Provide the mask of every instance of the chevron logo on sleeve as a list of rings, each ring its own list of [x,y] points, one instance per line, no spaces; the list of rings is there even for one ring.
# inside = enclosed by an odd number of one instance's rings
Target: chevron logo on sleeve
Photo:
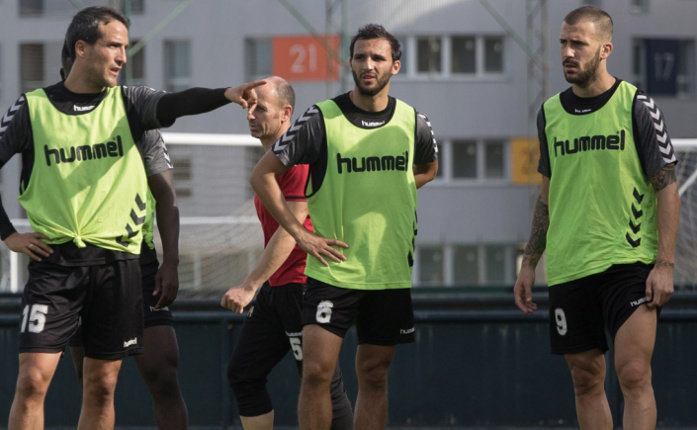
[[[25,102],[24,96],[22,94],[17,100],[8,110],[5,114],[0,121],[0,136],[4,133],[8,126],[12,121],[16,113]]]
[[[646,106],[653,122],[654,128],[656,131],[656,138],[658,142],[659,148],[663,158],[666,163],[674,163],[676,159],[672,145],[669,138],[661,112],[656,104],[654,103],[653,99],[644,94],[641,94],[636,97],[640,101]]]
[[[298,130],[302,127],[302,125],[319,112],[318,108],[315,106],[311,106],[302,116],[297,119],[293,125],[275,144],[273,150],[276,153],[282,151],[293,139]]]

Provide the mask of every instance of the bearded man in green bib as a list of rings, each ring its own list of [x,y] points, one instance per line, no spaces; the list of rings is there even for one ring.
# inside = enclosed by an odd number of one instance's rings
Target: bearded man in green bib
[[[29,277],[22,296],[23,311],[19,327],[19,369],[15,395],[9,417],[8,430],[44,428],[44,399],[62,352],[81,324],[85,356],[83,370],[83,399],[78,429],[108,429],[114,426],[113,397],[122,357],[142,352],[143,320],[139,257],[147,209],[147,176],[163,172],[169,164],[162,144],[148,145],[142,137],[147,130],[170,126],[180,116],[206,112],[232,102],[244,106],[255,99],[254,87],[264,83],[255,82],[232,88],[209,89],[197,88],[169,94],[149,88],[117,86],[118,73],[125,64],[129,21],[120,12],[106,7],[88,7],[76,13],[66,33],[65,47],[73,65],[65,81],[21,95],[3,117],[0,124],[0,167],[15,153],[23,154],[19,201],[26,211],[32,231],[18,234],[0,205],[0,236],[11,251],[24,253],[30,258]],[[175,298],[168,295],[158,306],[165,306]]]
[[[533,217],[532,230],[514,292],[516,305],[527,314],[537,309],[531,295],[536,266],[545,249],[549,292],[551,351],[565,357],[572,377],[578,421],[582,429],[613,429],[612,417],[604,387],[606,369],[604,354],[612,341],[616,369],[624,400],[623,427],[634,429],[653,429],[656,425],[656,406],[651,380],[651,359],[654,347],[659,309],[669,300],[673,292],[673,271],[680,203],[674,169],[677,162],[662,114],[653,100],[631,84],[608,74],[607,61],[612,51],[613,21],[605,11],[591,6],[584,6],[569,13],[561,24],[560,49],[564,75],[571,87],[545,101],[538,115],[538,131],[541,153],[538,170],[543,175],[541,189]]]
[[[390,78],[400,70],[401,49],[398,41],[380,25],[370,24],[360,29],[350,44],[350,62],[355,84],[353,91],[317,104],[308,109],[262,158],[252,174],[250,182],[266,208],[309,255],[305,269],[308,285],[303,302],[303,369],[298,411],[300,429],[329,429],[332,410],[329,388],[344,335],[351,325],[356,324],[359,344],[356,359],[359,392],[355,405],[354,428],[364,430],[385,428],[387,416],[387,377],[396,344],[414,341],[414,323],[410,292],[416,224],[417,189],[434,178],[437,171],[437,147],[427,118],[402,101],[389,96]],[[310,164],[310,175],[306,189],[307,203],[315,234],[305,229],[288,208],[275,179],[294,164]]]

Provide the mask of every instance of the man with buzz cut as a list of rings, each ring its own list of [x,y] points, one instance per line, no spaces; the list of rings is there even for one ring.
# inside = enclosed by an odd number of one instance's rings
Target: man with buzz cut
[[[257,264],[240,285],[230,288],[221,298],[221,306],[238,313],[249,307],[228,366],[228,379],[236,398],[243,430],[273,430],[274,410],[266,385],[268,375],[288,352],[292,351],[299,371],[302,371],[303,354],[301,317],[303,293],[306,287],[305,265],[306,253],[296,245],[295,240],[278,224],[255,196],[254,202],[264,235],[264,250]],[[263,79],[268,83],[257,89],[257,101],[248,107],[247,118],[251,135],[259,139],[265,152],[290,128],[295,99],[295,94],[291,85],[281,77],[274,76]],[[287,205],[302,224],[311,229],[304,189],[308,176],[308,165],[295,165],[277,179]],[[351,430],[353,418],[351,405],[345,390],[340,369],[337,365],[331,384],[332,416],[332,430]]]
[[[245,107],[256,98],[254,88],[265,83],[261,80],[236,87],[215,89],[195,88],[175,93],[167,93],[149,88],[116,86],[119,72],[126,62],[129,20],[115,9],[97,6],[83,9],[74,16],[66,32],[65,41],[72,66],[64,81],[21,95],[4,116],[0,125],[0,167],[15,153],[23,154],[19,201],[26,211],[32,231],[18,234],[0,205],[0,236],[10,250],[26,254],[30,259],[28,280],[22,295],[22,314],[19,327],[19,368],[14,399],[10,410],[8,430],[44,428],[44,400],[62,352],[77,329],[80,321],[85,355],[83,366],[83,398],[78,430],[111,429],[114,425],[114,392],[123,356],[142,353],[143,322],[140,266],[138,261],[147,206],[147,176],[159,172],[168,164],[161,141],[141,138],[147,130],[170,126],[179,116],[203,113],[234,101]],[[167,295],[157,306],[166,306],[174,297]]]
[[[612,50],[613,21],[606,12],[596,7],[584,6],[569,13],[563,20],[560,38],[560,51],[564,76],[572,87],[546,100],[538,116],[538,130],[541,154],[538,169],[543,176],[541,189],[533,217],[532,229],[514,291],[516,305],[527,314],[537,309],[531,295],[536,265],[546,249],[551,345],[552,353],[564,355],[572,377],[576,408],[580,429],[614,429],[604,385],[606,372],[604,352],[608,350],[607,330],[614,349],[614,364],[624,399],[623,427],[627,429],[654,429],[656,425],[656,406],[651,379],[651,362],[655,341],[659,309],[668,302],[673,292],[674,253],[678,227],[680,202],[674,169],[677,162],[662,114],[652,99],[631,84],[613,76],[607,71],[607,62]]]
[[[401,48],[397,39],[380,25],[370,24],[359,29],[350,44],[350,65],[355,84],[352,91],[319,103],[308,109],[262,158],[252,173],[251,184],[265,206],[281,225],[309,255],[305,271],[309,281],[303,304],[303,371],[298,409],[299,429],[329,429],[332,413],[329,388],[343,339],[350,326],[356,324],[359,344],[355,360],[359,389],[355,405],[354,428],[362,430],[383,429],[387,422],[388,397],[387,380],[396,344],[413,342],[415,331],[410,286],[416,230],[417,189],[433,179],[437,171],[437,148],[428,119],[406,103],[389,96],[390,78],[400,71]],[[309,163],[310,176],[305,190],[314,233],[303,227],[285,203],[276,179],[293,165]]]

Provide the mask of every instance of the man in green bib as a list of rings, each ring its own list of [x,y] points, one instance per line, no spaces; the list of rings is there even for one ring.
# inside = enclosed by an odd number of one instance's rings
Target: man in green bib
[[[360,29],[350,44],[350,64],[355,84],[354,90],[310,107],[261,159],[251,176],[252,186],[266,208],[312,258],[308,258],[305,271],[308,287],[303,300],[303,371],[298,410],[300,429],[329,429],[332,416],[330,384],[344,335],[351,325],[356,324],[359,344],[356,357],[359,391],[355,405],[354,428],[364,430],[385,428],[387,416],[387,378],[396,344],[414,341],[414,323],[410,292],[416,224],[417,188],[432,180],[437,171],[437,148],[428,119],[402,101],[389,96],[389,81],[401,68],[399,42],[381,26],[370,24]],[[306,188],[307,202],[315,233],[308,231],[293,215],[286,204],[275,178],[295,164],[310,164],[310,173]]]
[[[516,305],[527,314],[538,308],[531,298],[536,266],[545,249],[549,292],[551,351],[564,356],[572,377],[579,425],[583,429],[614,429],[604,385],[606,372],[604,352],[608,350],[607,329],[614,348],[615,367],[624,399],[623,427],[634,429],[651,429],[656,427],[656,407],[651,380],[651,364],[659,310],[673,294],[674,252],[678,227],[680,201],[674,170],[677,160],[660,111],[652,99],[627,82],[612,76],[607,69],[607,60],[612,51],[613,21],[605,11],[591,6],[584,6],[569,13],[561,25],[560,50],[564,75],[571,87],[545,101],[538,115],[538,131],[541,153],[538,170],[543,175],[541,189],[534,213],[531,232],[514,292]]]
[[[145,143],[162,141],[142,139],[147,130],[170,126],[180,116],[206,112],[232,102],[245,106],[255,99],[254,87],[264,83],[260,81],[236,87],[214,89],[196,88],[176,93],[167,93],[149,88],[117,86],[118,75],[126,60],[129,21],[119,12],[107,7],[87,7],[75,15],[66,33],[65,45],[73,65],[65,81],[21,95],[2,118],[0,125],[0,167],[16,153],[23,154],[19,201],[26,211],[32,231],[18,234],[0,205],[0,236],[11,251],[25,253],[30,259],[28,281],[22,296],[23,311],[19,327],[19,369],[15,395],[9,415],[9,430],[44,428],[44,399],[62,352],[80,325],[85,352],[83,371],[83,400],[78,429],[108,429],[114,426],[113,397],[122,357],[142,352],[143,325],[141,275],[138,261],[147,207],[147,177],[165,171],[169,165],[163,145]],[[174,298],[170,288],[156,306],[166,307]],[[173,265],[175,261],[163,261],[163,265]]]

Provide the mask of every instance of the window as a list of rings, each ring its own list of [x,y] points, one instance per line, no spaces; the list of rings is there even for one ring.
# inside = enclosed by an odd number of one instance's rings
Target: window
[[[649,8],[648,6],[649,0],[630,0],[630,12],[635,13],[647,13]]]
[[[421,37],[417,39],[417,69],[418,73],[436,74],[441,72],[441,41],[440,37],[428,36],[430,37]]]
[[[484,247],[485,259],[485,278],[487,284],[495,284],[502,285],[510,278],[506,276],[507,270],[511,268],[507,266],[506,262],[510,260],[506,247],[498,245],[489,245]]]
[[[36,0],[19,0],[19,13],[21,17],[35,17],[54,14],[61,15],[67,15],[74,14],[76,10],[82,7],[98,5],[103,5],[106,1],[94,0],[85,0],[78,2],[77,6],[74,1]],[[132,14],[140,14],[144,13],[144,4],[145,0],[111,0],[109,5],[121,11],[128,16]]]
[[[190,40],[169,40],[164,42],[164,53],[165,59],[164,63],[165,69],[165,87],[166,91],[173,92],[180,91],[191,87],[191,59]]]
[[[427,245],[418,247],[416,259],[417,266],[415,270],[418,275],[417,284],[424,286],[481,286],[500,287],[512,285],[515,281],[516,275],[516,251],[519,245],[509,244],[453,244],[451,245]]]
[[[245,43],[247,75],[247,80],[252,80],[261,78],[272,74],[272,50],[271,39],[247,39]]]
[[[499,37],[486,37],[484,40],[484,73],[503,73],[503,38]]]
[[[131,14],[144,14],[144,6],[145,0],[121,0],[120,10],[124,12],[128,16]]]
[[[479,284],[479,272],[478,253],[477,246],[455,246],[453,251],[454,275],[453,283],[457,285],[475,285]]]
[[[402,37],[399,42],[403,42],[402,52],[411,52],[416,56],[414,61],[402,61],[403,74],[412,77],[427,76],[431,78],[476,77],[499,75],[504,72],[505,41],[503,36],[489,35],[451,35],[447,36],[437,35]]]
[[[476,73],[476,41],[474,37],[457,36],[452,38],[451,47],[451,72],[455,74],[472,74]]]
[[[44,8],[44,0],[19,0],[19,13],[21,17],[26,17],[39,16],[43,14]]]
[[[477,179],[477,141],[454,141],[452,147],[452,170],[454,178],[466,178]]]
[[[417,258],[419,278],[419,283],[430,285],[443,285],[445,280],[444,273],[443,251],[441,247],[432,247],[426,246],[419,248]]]
[[[646,39],[635,39],[632,44],[632,61],[633,81],[640,89],[645,90],[650,96],[692,97],[696,94],[695,71],[695,43],[693,39],[666,39],[648,38]]]
[[[456,140],[448,141],[441,141],[440,164],[443,168],[443,179],[492,180],[503,180],[508,179],[508,144],[501,140]]]
[[[173,171],[176,193],[178,198],[187,197],[191,197],[193,192],[193,169],[191,156],[184,156],[182,154],[172,158],[172,163],[174,167]]]
[[[44,44],[24,43],[19,46],[20,56],[20,89],[22,93],[30,91],[43,86],[44,80]]]

